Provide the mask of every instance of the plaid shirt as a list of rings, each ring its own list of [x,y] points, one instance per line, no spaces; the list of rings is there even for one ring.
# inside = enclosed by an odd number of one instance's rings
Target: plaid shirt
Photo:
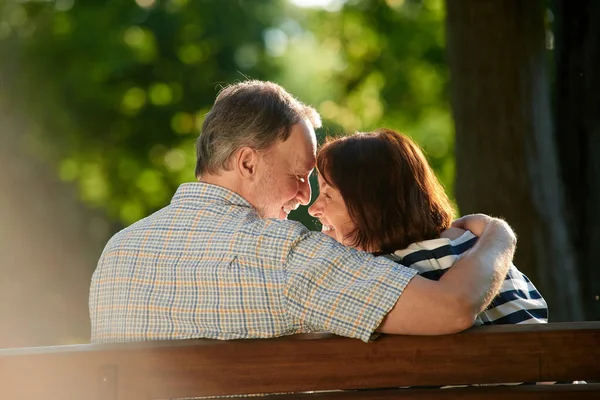
[[[298,222],[260,218],[255,209],[241,196],[222,187],[201,183],[188,183],[180,186],[169,206],[117,233],[106,245],[92,279],[90,291],[90,310],[93,342],[113,342],[197,338],[231,339],[272,337],[314,331],[323,331],[367,341],[374,339],[374,332],[416,272],[383,257],[377,257],[345,247],[321,232],[310,232]]]

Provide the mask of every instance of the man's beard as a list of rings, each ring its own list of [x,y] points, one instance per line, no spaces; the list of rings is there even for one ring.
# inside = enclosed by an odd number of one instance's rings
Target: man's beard
[[[274,185],[272,185],[268,178],[263,178],[257,186],[257,191],[258,195],[255,207],[258,213],[261,218],[279,218],[279,211],[281,206],[275,205],[276,199],[270,194],[276,192]]]

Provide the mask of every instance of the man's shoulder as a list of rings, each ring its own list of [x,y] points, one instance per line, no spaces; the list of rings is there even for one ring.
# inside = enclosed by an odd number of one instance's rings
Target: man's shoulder
[[[253,255],[263,258],[270,259],[274,257],[280,259],[287,257],[287,253],[300,241],[316,232],[312,232],[299,222],[290,220],[263,219],[257,216],[252,212],[234,207],[224,214],[213,215],[209,212],[204,214],[199,220],[191,221],[191,217],[182,219],[178,212],[170,212],[169,207],[165,207],[153,214],[132,224],[118,232],[109,239],[103,252],[104,255],[123,250],[127,251],[150,250],[167,246],[167,237],[171,247],[182,247],[175,244],[183,241],[190,244],[186,251],[215,251],[219,248],[229,249],[240,255]],[[209,247],[210,242],[215,245]]]
[[[104,251],[110,250],[128,243],[134,243],[138,240],[148,235],[148,231],[154,227],[154,229],[161,229],[156,225],[160,225],[160,220],[170,206],[167,206],[146,217],[141,219],[122,229],[113,235],[108,241]]]
[[[306,234],[310,232],[303,224],[297,221],[291,220],[267,219],[262,219],[258,218],[260,219],[255,220],[255,226],[258,230],[262,230],[267,234],[278,233],[290,235],[302,235]]]
[[[240,244],[245,246],[249,242],[256,242],[257,246],[259,245],[266,249],[289,251],[297,242],[304,239],[312,233],[304,225],[297,221],[255,218],[240,224],[237,230],[234,240]]]

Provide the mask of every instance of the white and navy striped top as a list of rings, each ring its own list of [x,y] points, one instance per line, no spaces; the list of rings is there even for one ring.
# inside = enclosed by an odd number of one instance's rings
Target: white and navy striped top
[[[474,325],[514,324],[547,323],[548,317],[548,310],[546,302],[530,280],[512,264],[498,295],[497,295],[491,303],[488,308],[477,316]],[[418,271],[420,275],[433,280],[437,280],[468,250],[476,243],[477,237],[468,231],[456,239],[452,240],[443,238],[413,243],[405,249],[394,252],[386,257]]]

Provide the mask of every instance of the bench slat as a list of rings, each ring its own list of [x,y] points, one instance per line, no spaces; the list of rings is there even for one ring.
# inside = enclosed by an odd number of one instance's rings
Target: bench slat
[[[407,400],[505,400],[527,400],[532,398],[546,400],[596,400],[600,398],[600,383],[590,385],[547,385],[500,387],[477,387],[442,389],[397,389],[342,392],[278,395],[266,397],[269,400],[388,400],[392,399]],[[249,397],[235,397],[228,400],[247,400]]]
[[[461,334],[432,337],[406,336],[385,336],[368,345],[357,340],[329,336],[313,335],[276,339],[223,341],[199,340],[102,345],[86,345],[0,351],[0,398],[82,399],[101,390],[110,396],[113,384],[119,399],[175,398],[209,396],[409,386],[440,386],[448,384],[588,380],[600,381],[600,322],[585,322],[522,326],[498,326],[474,328]],[[101,374],[108,375],[107,387],[101,385]]]

